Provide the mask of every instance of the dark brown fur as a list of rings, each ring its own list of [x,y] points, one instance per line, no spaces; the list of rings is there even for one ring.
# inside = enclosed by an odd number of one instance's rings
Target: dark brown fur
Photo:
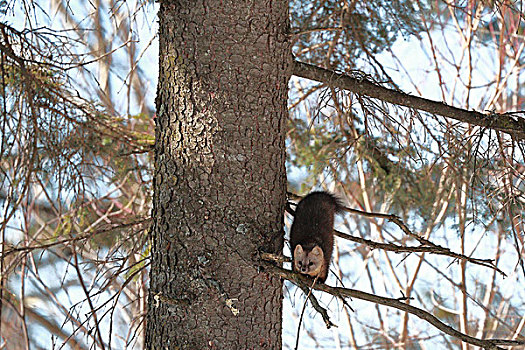
[[[295,216],[291,229],[290,238],[294,271],[310,275],[315,278],[314,274],[303,271],[296,265],[301,261],[295,255],[296,247],[300,245],[303,252],[301,258],[308,260],[311,253],[315,246],[320,247],[323,253],[323,264],[320,271],[318,280],[323,283],[326,279],[328,274],[333,248],[334,240],[333,227],[335,214],[342,211],[343,207],[335,196],[326,192],[312,192],[302,199],[296,207]]]

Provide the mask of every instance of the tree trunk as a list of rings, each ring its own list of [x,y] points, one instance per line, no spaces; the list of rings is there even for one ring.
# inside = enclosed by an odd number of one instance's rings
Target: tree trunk
[[[253,349],[281,347],[282,285],[281,280],[258,270],[256,260],[258,250],[281,252],[283,243],[282,233],[286,186],[285,163],[285,131],[287,91],[291,53],[287,37],[288,1],[257,0],[238,2],[205,0],[200,2],[184,1],[162,1],[160,8],[160,71],[157,102],[155,162],[150,290],[146,334],[147,349]]]

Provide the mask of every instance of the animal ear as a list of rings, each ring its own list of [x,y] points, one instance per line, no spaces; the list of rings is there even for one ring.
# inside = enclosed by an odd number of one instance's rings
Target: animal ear
[[[294,256],[299,256],[303,255],[304,251],[301,245],[297,245],[294,251]]]
[[[316,256],[321,257],[323,256],[323,252],[321,248],[319,246],[315,246],[312,250],[312,254]]]

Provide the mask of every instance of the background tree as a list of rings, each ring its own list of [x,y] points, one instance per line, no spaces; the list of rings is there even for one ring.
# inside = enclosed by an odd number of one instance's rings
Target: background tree
[[[0,136],[1,259],[1,316],[0,330],[2,346],[10,349],[70,347],[80,349],[142,347],[146,292],[148,247],[145,229],[149,227],[151,164],[149,152],[153,142],[153,105],[154,87],[148,79],[153,73],[141,69],[141,65],[150,61],[144,54],[152,42],[146,40],[137,42],[139,30],[145,37],[155,32],[153,7],[140,1],[123,4],[113,1],[95,1],[86,6],[62,1],[41,2],[24,1],[16,3],[2,3],[3,20],[0,26],[0,69],[2,89]]]
[[[389,1],[291,1],[289,38],[297,62],[291,66],[287,143],[289,190],[302,194],[315,187],[335,190],[354,210],[340,219],[333,272],[322,292],[312,292],[318,304],[307,304],[300,333],[297,326],[305,296],[295,286],[305,282],[275,266],[258,261],[258,247],[268,251],[278,250],[284,197],[282,170],[283,137],[260,157],[279,167],[242,173],[243,167],[254,169],[244,140],[256,149],[276,135],[226,134],[228,122],[242,114],[234,131],[249,130],[254,119],[283,134],[282,118],[257,119],[269,95],[273,112],[282,109],[285,80],[267,80],[285,72],[290,56],[283,47],[272,51],[283,38],[287,17],[271,22],[285,8],[251,12],[248,32],[240,8],[226,22],[231,26],[210,25],[222,16],[223,5],[211,7],[185,30],[188,39],[176,47],[169,39],[160,48],[169,52],[159,63],[163,71],[158,102],[157,170],[153,173],[153,89],[157,77],[155,7],[147,1],[126,2],[99,0],[84,8],[70,2],[0,2],[4,14],[0,30],[0,62],[3,88],[0,154],[1,244],[1,344],[9,348],[143,348],[149,264],[148,228],[158,231],[155,258],[165,259],[182,247],[169,240],[191,247],[169,272],[155,261],[150,302],[153,317],[178,313],[181,282],[185,290],[210,293],[215,298],[195,297],[194,311],[201,303],[221,305],[223,326],[238,313],[260,327],[274,326],[267,334],[279,334],[275,317],[279,311],[277,275],[295,281],[284,286],[283,348],[294,348],[298,333],[301,347],[380,348],[473,348],[477,340],[494,338],[523,339],[523,206],[523,117],[514,111],[523,110],[523,17],[520,3]],[[250,294],[211,261],[230,259],[255,279],[267,275],[273,307],[242,315]],[[217,153],[206,153],[206,147],[213,147],[238,157],[221,160],[233,176],[204,175]],[[228,240],[211,253],[193,245],[208,228],[216,228],[209,237],[229,232]],[[164,328],[150,324],[154,332],[177,333],[168,322]],[[233,252],[231,242],[247,236],[240,252]],[[152,179],[163,188],[152,202]],[[165,22],[168,38],[181,28]],[[226,224],[220,226],[223,205],[229,208]],[[254,60],[245,57],[251,47],[260,48]],[[235,343],[236,339],[229,324],[222,329]],[[259,344],[279,343],[279,338],[271,336]],[[353,300],[332,297],[336,292],[351,296]],[[269,240],[253,243],[256,232]],[[256,71],[241,69],[257,61]],[[446,323],[462,333],[439,328]],[[331,290],[328,285],[359,289]],[[195,138],[177,138],[182,131]],[[252,74],[271,71],[255,80]],[[177,174],[177,180],[165,177],[166,173]],[[260,32],[269,35],[262,45]],[[200,188],[193,197],[184,193]],[[206,56],[207,44],[215,55]],[[174,4],[165,12],[170,19]],[[197,31],[202,42],[190,36]],[[150,203],[156,203],[152,220]],[[331,321],[339,328],[325,328]],[[255,85],[257,96],[250,98]]]

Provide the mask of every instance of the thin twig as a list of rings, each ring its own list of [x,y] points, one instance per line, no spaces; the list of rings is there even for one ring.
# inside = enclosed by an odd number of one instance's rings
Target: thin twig
[[[319,276],[316,276],[312,284],[312,285],[305,294],[307,294],[305,299],[300,317],[299,322],[297,333],[296,340],[295,350],[298,350],[299,342],[300,329],[304,314],[306,307],[308,301],[311,296],[313,286],[314,286],[317,281]]]
[[[320,305],[316,297],[312,294],[309,291],[308,285],[304,284],[298,284],[298,285],[308,297],[312,303],[313,308],[321,315],[326,326],[329,330],[332,326],[336,327],[338,326],[331,322],[328,314],[327,310]],[[267,261],[272,261],[281,264],[284,262],[291,262],[290,258],[282,255],[262,252],[260,254],[261,259]]]

